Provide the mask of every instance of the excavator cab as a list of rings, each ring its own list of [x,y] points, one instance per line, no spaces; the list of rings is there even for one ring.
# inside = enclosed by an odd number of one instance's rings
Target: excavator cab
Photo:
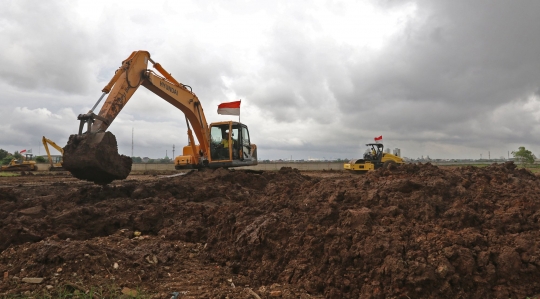
[[[249,131],[247,126],[241,123],[232,121],[211,123],[208,130],[209,134],[208,151],[203,151],[203,147],[196,145],[194,150],[191,143],[183,148],[183,155],[175,158],[175,169],[211,168],[213,169],[222,167],[226,168],[231,167],[235,167],[257,165],[257,148],[255,144],[251,143]],[[197,152],[201,163],[191,163],[195,158]]]
[[[227,122],[212,123],[210,126],[210,158],[209,165],[211,168],[235,166],[252,165],[256,158],[255,145],[251,144],[250,139],[249,131],[246,125],[238,122],[229,121]]]

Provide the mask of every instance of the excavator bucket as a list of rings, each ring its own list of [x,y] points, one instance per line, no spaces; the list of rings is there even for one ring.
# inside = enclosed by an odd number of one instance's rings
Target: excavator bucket
[[[126,178],[130,174],[132,163],[132,159],[124,155],[118,155],[117,142],[115,136],[110,132],[103,132],[101,133],[90,133],[79,135],[70,135],[67,145],[64,147],[63,166],[68,171],[75,177],[79,179],[91,181],[95,183],[104,185],[110,183],[114,180],[121,180]]]

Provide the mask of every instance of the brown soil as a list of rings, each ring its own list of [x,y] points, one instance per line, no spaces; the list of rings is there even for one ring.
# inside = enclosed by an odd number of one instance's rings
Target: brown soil
[[[115,136],[109,131],[104,133],[94,133],[90,135],[70,135],[67,145],[64,148],[63,161],[62,165],[64,169],[69,171],[73,176],[82,180],[87,180],[99,184],[108,184],[115,180],[121,180],[127,178],[131,170],[132,162],[132,158],[118,154],[117,143]],[[99,142],[93,142],[91,141],[99,140]]]
[[[180,298],[268,298],[279,295],[283,298],[524,298],[540,294],[540,178],[509,163],[481,168],[471,167],[444,169],[428,164],[414,164],[382,169],[363,175],[352,174],[339,171],[302,173],[295,169],[283,168],[277,172],[231,171],[222,169],[196,172],[176,177],[141,175],[107,186],[99,186],[64,175],[0,178],[0,274],[7,272],[7,276],[0,284],[0,295],[45,292],[47,286],[65,286],[83,291],[100,286],[136,289],[154,298],[170,298],[172,292],[181,292]],[[24,277],[45,278],[41,284],[21,283]]]

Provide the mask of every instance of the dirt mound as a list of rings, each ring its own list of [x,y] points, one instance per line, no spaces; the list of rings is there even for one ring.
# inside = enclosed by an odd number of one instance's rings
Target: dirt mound
[[[77,280],[84,287],[115,283],[122,287],[139,288],[159,298],[169,296],[172,291],[186,291],[194,298],[253,298],[252,291],[262,298],[279,295],[285,298],[523,298],[540,294],[540,179],[528,171],[508,163],[481,168],[471,167],[444,169],[428,164],[410,164],[360,175],[338,172],[321,176],[288,168],[275,172],[208,170],[172,178],[156,178],[143,182],[128,180],[106,187],[91,185],[50,185],[33,189],[10,188],[0,200],[0,251],[0,272],[8,272],[8,277],[0,286],[0,292],[38,291],[40,287],[14,283],[15,277],[44,277],[46,284],[61,285]]]
[[[124,155],[119,155],[115,136],[109,131],[104,133],[95,133],[88,135],[71,135],[66,146],[64,147],[63,168],[79,179],[91,181],[97,184],[108,184],[115,180],[121,180],[126,178],[130,174],[132,163],[132,159]]]

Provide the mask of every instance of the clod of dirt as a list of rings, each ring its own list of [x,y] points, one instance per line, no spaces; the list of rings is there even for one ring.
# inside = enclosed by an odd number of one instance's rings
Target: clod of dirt
[[[4,200],[7,201],[17,201],[17,198],[13,189],[9,188],[0,188],[0,201]]]
[[[115,136],[109,131],[104,133],[93,133],[89,135],[71,135],[66,146],[64,148],[63,167],[78,179],[91,181],[97,184],[106,184],[110,183],[114,180],[121,180],[126,178],[130,174],[132,163],[132,159],[124,155],[118,155],[117,142]]]

